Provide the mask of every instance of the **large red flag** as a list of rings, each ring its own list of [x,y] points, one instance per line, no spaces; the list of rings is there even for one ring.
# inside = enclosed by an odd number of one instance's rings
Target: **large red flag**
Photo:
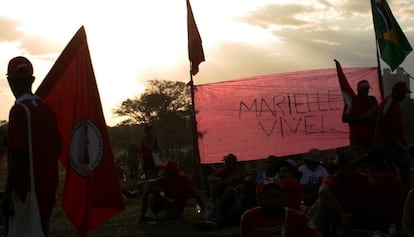
[[[62,205],[64,210],[80,236],[86,236],[87,232],[124,210],[120,186],[117,176],[112,150],[109,140],[108,133],[102,110],[99,94],[96,83],[88,47],[85,30],[82,26],[63,51],[46,77],[35,93],[41,97],[53,108],[57,115],[63,145],[60,160],[66,170],[66,177]]]
[[[191,63],[191,73],[192,75],[196,75],[198,73],[199,69],[199,64],[205,60],[201,37],[198,30],[192,11],[191,6],[189,0],[186,0],[187,4],[187,19],[188,41],[188,49],[189,59]]]

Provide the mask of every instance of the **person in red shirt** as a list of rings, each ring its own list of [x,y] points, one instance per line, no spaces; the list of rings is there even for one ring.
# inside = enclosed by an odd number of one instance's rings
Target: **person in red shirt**
[[[224,166],[216,171],[208,178],[208,182],[210,186],[211,201],[215,204],[216,202],[224,192],[228,188],[232,188],[244,183],[246,174],[244,170],[238,166],[237,158],[235,154],[229,153],[228,155],[224,156],[223,160],[224,162]]]
[[[410,187],[409,182],[409,168],[412,162],[408,157],[408,147],[404,135],[404,123],[401,108],[399,103],[411,92],[408,88],[406,82],[400,81],[395,83],[393,87],[392,94],[384,99],[380,104],[375,135],[375,142],[387,148],[387,152],[390,153],[391,160],[398,166],[401,179],[408,189]]]
[[[8,173],[2,206],[3,212],[7,215],[11,215],[12,211],[11,201],[12,193],[14,191],[21,200],[25,200],[30,187],[29,152],[27,116],[24,108],[19,104],[24,104],[30,110],[32,135],[31,137],[33,149],[33,161],[35,188],[44,235],[48,237],[49,227],[49,223],[56,200],[56,194],[58,183],[58,157],[60,153],[60,136],[56,116],[49,106],[38,96],[33,95],[31,87],[34,80],[32,63],[26,58],[20,56],[14,58],[9,61],[7,78],[11,89],[16,99],[15,105],[10,110],[7,138],[8,160]]]
[[[297,210],[291,209],[285,206],[285,200],[282,188],[279,181],[276,178],[268,177],[261,180],[256,186],[257,198],[259,206],[248,210],[242,214],[240,224],[240,237],[271,237],[275,236],[292,237],[316,237],[321,236],[317,228],[305,214]]]
[[[231,226],[239,223],[241,213],[245,210],[242,210],[241,203],[244,197],[244,187],[246,176],[245,170],[239,167],[236,155],[230,153],[223,157],[224,166],[215,171],[213,174],[208,177],[208,183],[210,186],[210,202],[208,206],[208,210],[205,216],[205,219],[216,223],[222,226]]]
[[[148,207],[150,207],[155,216],[157,221],[162,221],[180,218],[183,214],[184,209],[189,197],[194,197],[202,210],[204,209],[204,204],[200,196],[195,192],[191,180],[185,175],[181,174],[177,162],[170,160],[160,167],[163,168],[164,173],[159,177],[149,181],[146,183],[144,193],[139,221],[142,222],[147,219],[145,215]]]
[[[367,168],[367,172],[374,182],[374,195],[382,211],[383,216],[381,230],[386,232],[390,224],[395,224],[397,229],[401,229],[402,217],[404,204],[407,194],[407,190],[400,179],[389,169],[389,164],[386,163],[386,153],[382,147],[373,146],[375,147],[369,149],[363,161]]]
[[[288,159],[281,162],[279,170],[280,180],[281,180],[280,184],[283,190],[286,202],[286,206],[292,209],[301,210],[301,204],[304,199],[304,192],[303,187],[300,182],[300,180],[302,173],[298,170],[297,165],[295,161],[291,159]]]
[[[368,230],[378,230],[379,207],[375,202],[373,188],[373,184],[367,174],[361,173],[359,167],[361,160],[360,154],[348,148],[338,157],[338,169],[336,173],[328,176],[323,180],[319,192],[319,199],[316,204],[316,210],[313,211],[312,218],[321,232],[323,236],[334,236],[341,232],[349,235],[353,228]]]
[[[357,95],[352,96],[352,106],[349,108],[347,105],[344,109],[342,117],[342,121],[349,124],[350,132],[349,136],[351,146],[358,147],[364,149],[366,149],[373,144],[374,140],[376,117],[378,109],[378,103],[375,97],[369,95],[370,86],[368,80],[362,80],[358,82],[357,89]]]

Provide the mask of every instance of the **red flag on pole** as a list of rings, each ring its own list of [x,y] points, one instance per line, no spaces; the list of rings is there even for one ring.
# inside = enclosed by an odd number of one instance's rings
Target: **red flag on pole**
[[[333,60],[335,61],[338,78],[340,86],[344,101],[346,108],[345,106],[345,111],[348,115],[349,114],[352,108],[352,100],[356,95],[354,91],[350,85],[344,73],[340,64],[337,60]]]
[[[191,75],[195,75],[198,73],[199,69],[199,64],[205,60],[202,44],[201,36],[200,35],[194,18],[189,0],[186,0],[187,4],[187,19],[188,41],[188,49],[189,59],[191,63]]]
[[[102,110],[100,98],[95,79],[84,27],[82,26],[63,51],[46,77],[35,93],[41,97],[53,108],[58,118],[60,131],[62,138],[62,151],[60,160],[66,170],[66,175],[62,206],[64,210],[80,236],[86,236],[87,232],[124,210],[121,191],[107,129]]]

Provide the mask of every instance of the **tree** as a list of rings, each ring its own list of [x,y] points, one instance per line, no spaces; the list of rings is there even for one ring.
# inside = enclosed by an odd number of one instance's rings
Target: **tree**
[[[123,101],[120,106],[113,111],[114,114],[127,117],[129,118],[121,123],[124,124],[143,124],[151,122],[157,122],[163,114],[167,114],[170,112],[180,112],[184,116],[188,116],[191,109],[191,103],[190,91],[186,88],[186,84],[182,82],[161,80],[148,80],[148,85],[143,94],[137,97]]]
[[[150,80],[143,94],[137,97],[123,101],[120,106],[113,111],[116,115],[129,117],[119,125],[144,124],[151,123],[155,126],[159,142],[161,147],[168,158],[179,159],[192,148],[192,132],[191,115],[192,113],[190,89],[186,87],[186,84],[182,82],[159,80]]]

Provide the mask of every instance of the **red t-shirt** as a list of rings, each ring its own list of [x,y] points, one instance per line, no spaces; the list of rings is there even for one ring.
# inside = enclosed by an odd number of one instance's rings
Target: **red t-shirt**
[[[376,200],[380,203],[378,204],[383,208],[385,216],[385,221],[387,224],[392,223],[400,223],[402,215],[407,192],[401,180],[397,178],[394,174],[389,171],[386,171],[373,175],[376,184],[374,188]]]
[[[372,142],[374,137],[375,131],[375,122],[376,124],[375,117],[369,120],[356,121],[349,124],[350,128],[350,139],[352,144],[359,146],[365,144],[363,143]],[[374,106],[378,105],[376,98],[372,96],[364,97],[363,98],[356,96],[352,98],[352,109],[349,115],[352,117],[357,116],[361,116]]]
[[[384,120],[384,125],[391,133],[395,137],[397,141],[403,144],[406,144],[404,136],[404,132],[403,119],[401,109],[398,101],[394,100],[391,96],[386,97],[381,103],[379,107],[379,116],[382,116]],[[388,143],[392,141],[392,137],[386,134],[381,128],[382,127],[377,127],[375,135],[375,141],[379,143]]]
[[[378,224],[376,220],[380,217],[375,216],[376,211],[376,207],[374,205],[374,198],[373,185],[370,184],[369,178],[366,174],[360,173],[358,177],[352,182],[348,182],[343,179],[340,175],[336,174],[327,176],[322,182],[322,185],[328,185],[337,201],[338,201],[343,210],[352,216],[352,223],[354,227],[359,228],[365,228],[370,229],[374,228]]]
[[[158,184],[160,188],[164,193],[165,197],[174,201],[172,203],[168,203],[173,209],[177,211],[177,214],[182,215],[186,202],[190,194],[194,192],[194,189],[191,180],[187,177],[183,175],[179,174],[175,179],[169,179],[162,175],[158,180]]]
[[[295,178],[291,177],[289,177],[282,180],[281,181],[281,185],[284,195],[287,207],[297,210],[300,210],[300,207],[301,203],[304,199],[304,193],[303,188],[299,180]]]
[[[265,237],[282,236],[282,228],[285,232],[285,237],[319,237],[320,233],[316,227],[309,219],[305,214],[296,210],[291,209],[287,209],[287,217],[285,222],[285,216],[283,215],[279,217],[271,218],[265,216],[261,210],[261,207],[256,207],[245,211],[241,217],[241,237]]]
[[[28,107],[31,112],[33,159],[35,183],[35,188],[41,216],[44,218],[50,217],[56,201],[56,194],[58,182],[58,157],[60,153],[60,137],[55,114],[47,105],[39,100],[37,100],[37,107],[32,104],[32,100],[24,100],[23,103]],[[29,189],[30,185],[29,155],[28,142],[27,118],[26,113],[23,107],[19,105],[14,105],[10,111],[7,137],[9,154],[15,151],[20,151],[27,155],[25,162],[23,171],[16,181],[14,189],[20,198],[24,200]]]

